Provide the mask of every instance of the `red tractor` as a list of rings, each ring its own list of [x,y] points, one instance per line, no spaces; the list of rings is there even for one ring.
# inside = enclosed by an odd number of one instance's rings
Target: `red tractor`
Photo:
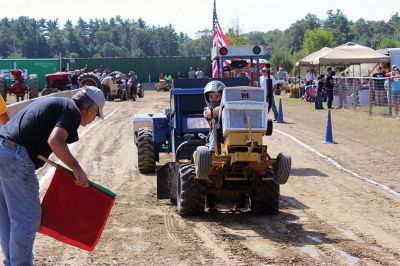
[[[9,87],[4,76],[0,76],[0,93],[5,101],[7,98],[7,93],[11,95],[12,94],[16,94],[16,101],[25,100],[25,94],[28,93],[28,98],[31,99],[38,97],[38,79],[37,74],[33,74],[29,75],[29,79],[27,81],[28,87],[25,82],[23,71],[19,69],[14,69],[10,71],[10,72],[13,77],[12,83]]]
[[[100,77],[93,73],[94,72],[85,73],[86,69],[80,69],[80,70],[64,72],[57,72],[52,74],[48,74],[45,76],[46,80],[46,87],[42,92],[42,96],[60,91],[71,90],[71,79],[72,75],[76,74],[79,76],[78,80],[81,87],[86,86],[95,86],[101,89],[101,84]]]
[[[27,94],[28,92],[28,88],[25,84],[23,71],[19,69],[14,69],[10,71],[10,72],[13,77],[13,79],[12,83],[6,90],[10,95],[15,94],[17,103],[18,102],[24,100],[26,92]]]

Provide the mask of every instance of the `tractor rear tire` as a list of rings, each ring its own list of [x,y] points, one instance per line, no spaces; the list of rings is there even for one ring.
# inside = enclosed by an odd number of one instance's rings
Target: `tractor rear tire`
[[[94,86],[100,89],[102,88],[100,79],[96,74],[92,73],[88,72],[90,73],[84,73],[79,76],[79,80],[82,87],[86,85],[89,86]]]
[[[138,142],[137,146],[138,152],[138,168],[141,174],[142,173],[154,173],[156,168],[155,157],[155,152],[153,139],[152,130],[148,127],[144,127],[146,128],[139,128],[138,133]]]
[[[195,157],[195,166],[196,178],[199,179],[203,180],[207,180],[209,175],[209,169],[211,165],[210,151],[209,151],[208,147],[204,146],[198,146],[196,150]]]
[[[37,77],[35,78],[30,78],[28,82],[29,99],[37,98],[39,95],[39,89],[38,91],[39,84],[38,86],[38,81]]]
[[[206,191],[205,187],[201,184],[195,179],[195,169],[194,165],[182,165],[180,169],[178,181],[177,198],[177,203],[178,213],[182,216],[192,216],[201,214],[204,212]]]
[[[256,188],[253,196],[251,199],[251,210],[252,214],[258,215],[269,214],[275,214],[279,212],[279,207],[280,187],[275,182],[271,181],[267,181],[267,182],[260,184],[260,186]]]
[[[288,180],[291,168],[291,157],[289,154],[283,153],[279,153],[276,160],[274,167],[274,182],[279,185],[281,185],[285,184]]]

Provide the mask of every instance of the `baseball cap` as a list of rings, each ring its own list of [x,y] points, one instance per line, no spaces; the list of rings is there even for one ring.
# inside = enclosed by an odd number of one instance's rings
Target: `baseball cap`
[[[94,86],[85,86],[82,91],[84,93],[96,104],[99,109],[99,114],[98,114],[100,118],[104,119],[103,112],[103,108],[105,104],[105,98],[103,92],[98,88]]]

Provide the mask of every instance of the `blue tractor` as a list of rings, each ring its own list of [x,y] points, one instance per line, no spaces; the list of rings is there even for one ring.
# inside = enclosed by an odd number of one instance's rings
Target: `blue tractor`
[[[203,116],[203,111],[206,104],[204,98],[204,88],[211,79],[190,79],[174,80],[173,87],[170,92],[171,98],[170,108],[162,113],[135,115],[134,120],[135,141],[138,149],[138,168],[141,173],[157,173],[157,199],[170,199],[171,203],[176,204],[180,215],[185,216],[198,215],[204,212],[205,208],[214,208],[219,204],[231,203],[240,208],[245,207],[255,214],[276,213],[279,209],[279,186],[287,182],[291,165],[291,157],[283,152],[274,159],[268,154],[264,136],[272,134],[272,120],[268,118],[265,89],[249,86],[249,77],[235,77],[233,78],[218,78],[226,87],[223,92],[220,113],[220,133],[224,138],[217,138],[217,130],[212,122],[210,126]],[[230,65],[236,65],[232,60],[237,58],[223,49],[215,56],[220,66],[220,76],[224,75],[227,70],[224,65],[225,58],[231,60]],[[156,167],[160,153],[171,153],[171,160],[166,164]],[[207,143],[207,137],[211,130],[215,140],[215,151],[210,152]],[[238,48],[239,67],[243,68],[243,58],[247,56],[244,49]],[[257,78],[259,82],[258,50],[253,50],[250,59],[256,58]],[[231,47],[226,47],[230,51],[236,51]]]
[[[144,114],[136,114],[134,117],[134,137],[138,150],[138,168],[141,173],[154,173],[156,170],[156,162],[159,162],[159,153],[171,153],[173,160],[178,161],[182,158],[191,158],[193,153],[192,149],[198,145],[206,142],[206,137],[209,133],[209,126],[207,122],[203,117],[203,112],[205,105],[203,91],[206,84],[212,80],[219,80],[229,86],[246,86],[248,82],[246,78],[218,78],[216,79],[180,79],[174,80],[174,88],[170,90],[171,99],[170,108],[164,110],[164,113]],[[162,171],[158,168],[157,172]]]

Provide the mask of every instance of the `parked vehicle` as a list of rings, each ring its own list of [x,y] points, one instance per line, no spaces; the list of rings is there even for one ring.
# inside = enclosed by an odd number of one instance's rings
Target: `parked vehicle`
[[[52,74],[48,74],[45,76],[46,80],[46,85],[45,89],[41,92],[41,96],[60,91],[71,90],[71,77],[74,73],[74,71],[69,71],[67,72],[57,72]],[[78,78],[80,86],[82,87],[86,85],[91,86],[95,86],[101,89],[101,84],[100,77],[92,72],[85,73],[87,68],[85,68],[78,70]]]
[[[9,95],[13,94],[16,96],[16,100],[17,102],[25,100],[25,96],[28,92],[28,88],[25,84],[24,75],[22,70],[20,69],[14,69],[10,71],[10,72],[13,78],[12,82],[10,86],[5,86],[6,90],[5,88],[6,93],[9,93]]]

